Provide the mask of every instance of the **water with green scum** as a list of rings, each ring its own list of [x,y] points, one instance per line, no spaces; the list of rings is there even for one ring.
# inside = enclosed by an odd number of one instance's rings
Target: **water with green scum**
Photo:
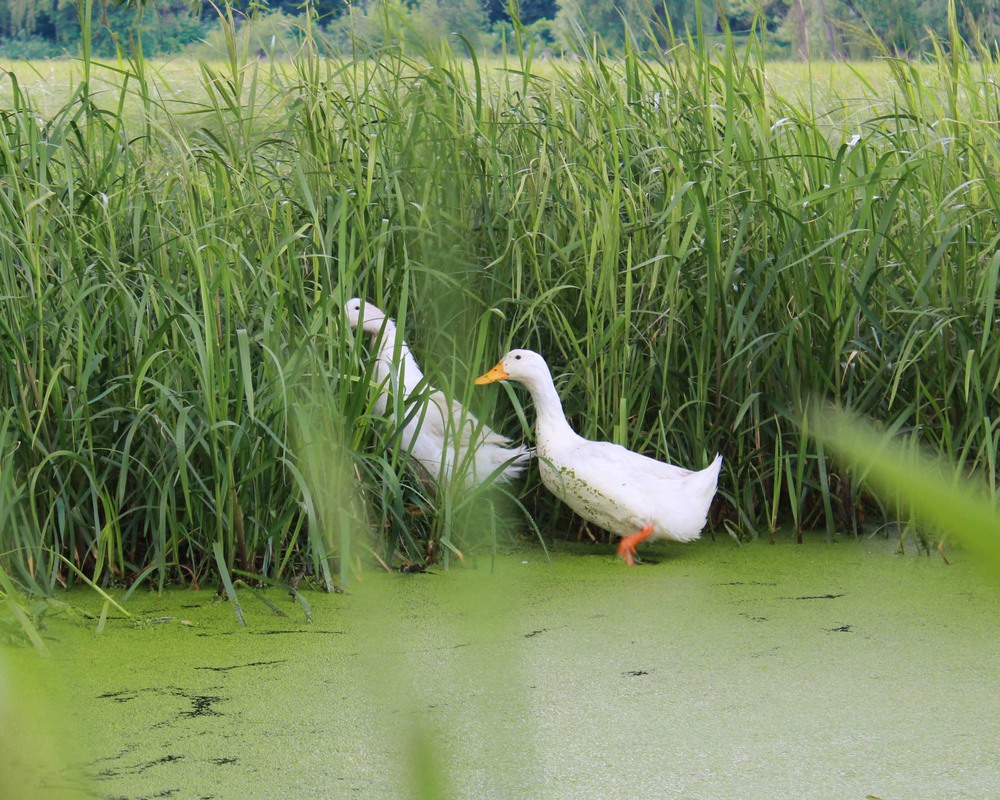
[[[277,617],[245,591],[242,598],[249,625],[241,629],[226,604],[213,602],[212,592],[174,591],[131,599],[135,620],[110,619],[104,633],[56,619],[46,632],[54,657],[44,666],[28,650],[6,651],[8,681],[32,711],[7,709],[5,727],[26,721],[55,741],[43,779],[56,788],[74,786],[80,772],[90,777],[87,790],[75,796],[187,800],[446,797],[477,798],[797,798],[995,798],[1000,784],[1000,671],[997,667],[1000,591],[959,551],[949,567],[936,556],[896,555],[893,542],[870,541],[738,546],[722,541],[643,548],[661,560],[629,569],[613,558],[611,547],[555,554],[551,564],[535,549],[503,557],[496,566],[412,575],[367,574],[344,595],[311,595],[316,620],[310,625],[298,605],[275,591],[268,596],[289,615]],[[71,602],[94,613],[101,607],[91,593],[73,593]]]

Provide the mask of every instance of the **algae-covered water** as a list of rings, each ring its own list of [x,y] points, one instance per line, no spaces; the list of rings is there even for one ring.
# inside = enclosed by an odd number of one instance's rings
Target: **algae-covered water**
[[[45,634],[54,656],[45,665],[26,649],[5,653],[22,697],[53,698],[46,713],[60,738],[62,771],[40,776],[50,789],[90,776],[85,796],[116,798],[407,798],[860,798],[996,798],[1000,792],[999,591],[959,552],[948,567],[937,556],[895,555],[894,543],[871,541],[739,546],[721,541],[645,549],[661,559],[629,570],[602,548],[555,554],[550,564],[541,551],[527,550],[475,568],[407,575],[368,573],[344,595],[310,595],[315,621],[278,591],[267,596],[289,616],[277,617],[246,591],[242,596],[249,627],[239,627],[230,608],[207,592],[178,591],[130,598],[133,620],[109,619],[104,630],[55,619]],[[72,593],[69,602],[95,613],[101,606],[92,593]]]

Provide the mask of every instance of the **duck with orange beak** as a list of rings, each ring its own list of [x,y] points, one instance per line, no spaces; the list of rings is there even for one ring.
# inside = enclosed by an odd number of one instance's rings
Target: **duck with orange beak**
[[[476,379],[478,386],[500,381],[514,381],[527,387],[536,409],[535,433],[540,474],[545,487],[583,518],[621,537],[617,552],[629,566],[635,563],[637,545],[647,539],[664,539],[686,543],[698,538],[707,521],[708,512],[717,489],[722,457],[718,453],[708,467],[700,471],[692,471],[636,453],[614,443],[588,440],[578,435],[567,421],[547,363],[541,355],[530,350],[518,349],[510,352],[488,372]]]

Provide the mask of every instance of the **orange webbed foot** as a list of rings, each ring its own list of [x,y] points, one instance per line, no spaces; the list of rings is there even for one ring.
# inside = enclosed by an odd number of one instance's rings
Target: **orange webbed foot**
[[[635,564],[636,546],[641,542],[648,538],[653,532],[653,525],[650,523],[636,533],[623,537],[618,546],[618,553],[629,567]]]

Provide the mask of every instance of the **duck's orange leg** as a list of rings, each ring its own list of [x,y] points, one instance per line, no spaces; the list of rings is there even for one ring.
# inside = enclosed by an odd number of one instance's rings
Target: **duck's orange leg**
[[[639,531],[631,535],[623,537],[618,546],[618,553],[623,559],[627,565],[631,566],[635,564],[636,545],[648,538],[653,533],[653,525],[650,523]]]

